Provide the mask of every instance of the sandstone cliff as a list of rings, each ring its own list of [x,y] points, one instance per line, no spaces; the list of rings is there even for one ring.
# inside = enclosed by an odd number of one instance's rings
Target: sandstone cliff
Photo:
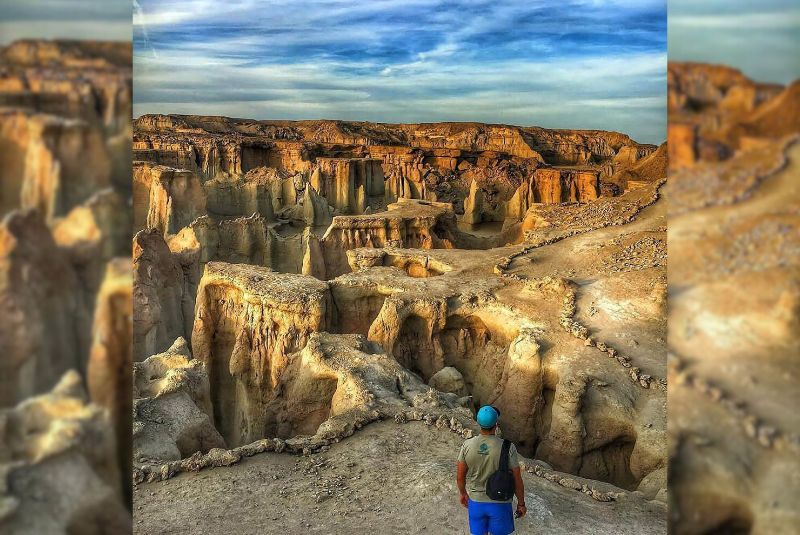
[[[206,214],[206,193],[196,175],[189,171],[175,169],[163,166],[138,162],[134,165],[133,182],[134,212],[134,232],[146,228],[157,228],[164,234],[175,234],[200,216]]]
[[[494,403],[503,413],[502,431],[526,455],[537,456],[565,474],[552,475],[554,484],[607,502],[632,490],[663,503],[666,499],[665,415],[663,285],[654,284],[664,272],[663,202],[654,207],[664,176],[664,151],[613,132],[552,130],[466,123],[396,125],[337,121],[261,121],[198,116],[150,115],[136,120],[134,149],[142,167],[164,165],[191,173],[206,194],[206,213],[165,234],[154,217],[136,237],[135,296],[145,307],[134,338],[137,360],[165,351],[138,366],[137,377],[153,382],[139,393],[149,412],[136,415],[140,438],[133,479],[142,485],[206,467],[234,465],[244,457],[272,451],[278,463],[282,452],[321,454],[341,439],[351,443],[382,419],[401,435],[417,419],[467,438],[474,430],[473,413],[481,404]],[[209,410],[203,409],[205,395],[181,395],[179,402],[157,392],[166,383],[183,390],[184,381],[208,385]],[[612,331],[622,333],[631,348],[621,355]],[[151,211],[149,195],[138,195],[141,213]],[[225,446],[209,443],[211,421]],[[170,346],[178,336],[188,340],[194,359],[185,347]]]
[[[480,240],[462,233],[456,226],[456,217],[449,204],[401,199],[399,202],[389,205],[388,210],[374,215],[354,216],[336,216],[321,240],[310,236],[303,263],[305,273],[323,279],[330,279],[350,271],[347,255],[348,250],[364,247],[376,248],[393,247],[416,249],[454,248],[460,246],[480,244]]]
[[[131,308],[129,265],[115,257],[130,255],[131,221],[128,211],[131,189],[131,44],[69,41],[22,40],[0,48],[0,210],[0,302],[4,310],[0,339],[0,407],[19,405],[0,416],[6,440],[2,469],[4,480],[0,531],[12,533],[89,533],[122,532],[130,529],[129,451],[130,421],[130,332]],[[85,404],[84,381],[88,381],[94,405]]]
[[[594,131],[569,131],[471,123],[393,124],[357,123],[337,121],[257,121],[219,117],[150,115],[135,120],[134,149],[136,159],[193,171],[204,179],[216,180],[206,188],[211,192],[221,187],[252,200],[233,200],[222,204],[247,205],[247,211],[220,209],[219,214],[250,215],[257,212],[269,218],[261,209],[266,192],[250,192],[250,175],[269,167],[284,175],[270,190],[275,213],[300,201],[307,182],[339,214],[359,214],[384,207],[400,198],[454,202],[459,213],[474,181],[488,198],[481,220],[502,222],[504,206],[523,182],[540,181],[532,176],[537,167],[580,166],[604,178],[652,153],[656,147],[636,143],[621,133]],[[545,186],[544,202],[594,198],[591,189],[581,171],[564,171],[563,186]],[[234,193],[222,193],[227,198]]]
[[[74,207],[87,199],[96,191],[111,186],[111,165],[108,152],[101,134],[85,122],[41,114],[36,112],[7,109],[0,112],[0,145],[2,156],[0,171],[3,185],[0,200],[0,213],[6,213],[13,208],[36,209],[48,220],[65,215]]]
[[[279,379],[288,362],[288,355],[302,348],[312,333],[329,329],[335,315],[327,284],[307,276],[275,273],[268,269],[252,266],[217,263],[208,263],[197,294],[196,317],[192,333],[193,355],[208,367],[211,384],[211,393],[216,425],[229,445],[240,445],[262,437],[265,424],[264,405],[278,385]]]
[[[668,71],[670,124],[669,137],[670,157],[680,167],[686,167],[698,161],[721,161],[730,158],[734,152],[754,138],[780,138],[796,131],[800,94],[800,85],[796,82],[786,87],[776,84],[759,83],[747,78],[738,70],[725,66],[690,63],[670,62]]]
[[[131,473],[130,465],[131,451],[130,445],[131,405],[132,331],[133,312],[131,289],[131,263],[129,258],[118,258],[109,263],[103,283],[98,292],[93,325],[93,338],[86,371],[86,383],[91,401],[108,411],[117,446],[117,461],[122,480],[119,485],[127,503],[130,499],[130,490],[127,483]]]
[[[0,297],[5,319],[0,326],[1,359],[3,387],[0,391],[2,398],[2,406],[12,405],[27,397],[51,388],[64,372],[73,369],[85,372],[90,340],[92,304],[86,301],[77,276],[66,255],[58,248],[48,228],[36,212],[11,212],[0,225]]]
[[[200,273],[194,273],[192,268],[199,269],[195,261],[182,265],[179,257],[174,256],[158,229],[137,232],[133,242],[133,294],[135,314],[133,325],[133,360],[139,361],[164,350],[178,337],[188,337],[194,315],[194,289],[199,282]]]

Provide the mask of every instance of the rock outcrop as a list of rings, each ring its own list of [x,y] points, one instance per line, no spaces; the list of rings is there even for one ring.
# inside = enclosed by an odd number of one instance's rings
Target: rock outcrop
[[[177,337],[188,337],[194,317],[194,289],[199,282],[199,274],[192,272],[192,267],[196,267],[196,263],[191,263],[184,269],[180,262],[180,257],[171,252],[158,229],[137,232],[133,242],[133,305],[135,312],[133,323],[133,360],[140,361],[155,353],[165,350]]]
[[[280,377],[288,363],[288,355],[302,348],[312,333],[327,330],[334,320],[335,311],[327,284],[308,276],[275,273],[267,268],[211,262],[207,264],[198,290],[195,319],[192,335],[193,355],[208,367],[216,426],[229,445],[240,445],[262,437],[265,423],[264,405],[278,385]]]
[[[6,213],[12,208],[35,209],[49,221],[67,214],[69,210],[88,199],[95,191],[111,186],[111,165],[102,134],[90,125],[82,121],[47,115],[25,110],[6,109],[0,115],[0,145],[3,155],[0,177],[3,185],[0,201],[0,213]]]
[[[56,40],[21,40],[0,48],[0,216],[0,303],[4,311],[0,337],[0,407],[18,406],[0,415],[3,473],[0,531],[11,533],[108,533],[130,531],[130,449],[130,331],[131,311],[129,264],[117,257],[130,255],[131,219],[128,212],[131,193],[131,44]],[[87,406],[82,381],[88,381],[94,403]]]
[[[0,391],[3,406],[13,405],[27,397],[50,389],[66,371],[72,369],[85,372],[90,342],[92,304],[86,302],[77,276],[65,253],[58,248],[49,229],[39,214],[33,211],[15,212],[5,217],[0,227],[0,303],[4,311],[4,320],[0,325],[0,347],[3,387]]]
[[[131,402],[132,336],[133,306],[131,288],[131,262],[129,258],[118,258],[109,263],[103,283],[98,292],[93,325],[93,338],[86,373],[86,381],[91,402],[108,410],[117,445],[117,459],[122,480],[121,485],[127,503],[130,499],[130,490],[127,483],[131,472],[130,457]]]
[[[197,177],[193,172],[140,162],[134,164],[133,183],[134,207],[134,231],[146,228],[157,228],[165,235],[176,233],[196,219],[206,213],[206,193]]]
[[[758,83],[745,77],[739,70],[724,66],[693,63],[670,62],[668,71],[669,97],[669,134],[670,160],[675,162],[676,169],[698,162],[723,161],[730,157],[739,149],[756,139],[776,139],[795,133],[800,107],[800,83],[796,82],[785,87],[777,84]]]
[[[27,399],[14,407],[0,410],[0,473],[2,477],[0,488],[0,529],[11,535],[34,533],[85,533],[89,534],[120,533],[132,530],[130,514],[123,504],[114,433],[106,411],[96,405],[88,403],[79,375],[73,371],[65,374],[50,392]]]
[[[205,453],[214,448],[225,448],[225,442],[214,426],[208,373],[203,363],[191,357],[187,343],[183,338],[178,338],[166,352],[152,356],[133,365],[133,397],[134,401],[133,462],[178,460],[198,452]]]
[[[481,241],[460,232],[457,226],[455,214],[449,204],[402,199],[396,203],[389,205],[387,211],[372,215],[352,216],[336,216],[322,238],[310,237],[304,261],[304,273],[323,279],[330,279],[350,271],[347,255],[348,250],[365,247],[373,248],[392,247],[419,249],[437,249],[480,245]]]
[[[651,285],[663,272],[660,187],[664,179],[665,148],[638,144],[620,133],[593,131],[568,131],[468,123],[398,125],[331,121],[257,121],[219,117],[152,115],[137,119],[134,150],[142,166],[164,165],[190,171],[206,193],[206,213],[165,236],[154,220],[137,237],[135,297],[148,305],[134,340],[137,359],[167,351],[138,365],[138,375],[161,386],[166,376],[207,372],[209,410],[189,394],[173,408],[162,400],[153,414],[137,416],[141,440],[133,480],[140,484],[168,479],[179,472],[234,465],[243,458],[266,452],[316,454],[381,419],[401,432],[406,422],[418,421],[468,437],[474,432],[473,410],[492,403],[502,411],[501,431],[525,454],[543,459],[565,474],[532,470],[557,485],[609,502],[625,489],[662,502],[666,499],[665,402],[662,307],[642,305],[658,298]],[[634,309],[639,316],[593,323],[587,294],[609,311]],[[643,350],[623,351],[603,326],[607,323],[626,336],[643,331]],[[196,437],[209,435],[209,421],[225,443],[216,447]],[[193,353],[169,345],[180,335],[188,341]],[[141,397],[152,406],[161,396],[150,394]],[[597,491],[598,480],[616,490]]]
[[[202,178],[209,200],[209,213],[230,216],[248,216],[257,212],[269,220],[267,197],[271,197],[274,214],[301,203],[309,185],[339,215],[356,215],[380,209],[402,198],[454,202],[460,214],[475,182],[487,200],[481,218],[485,221],[504,221],[503,208],[523,182],[537,184],[538,202],[590,201],[599,195],[599,185],[594,175],[608,176],[652,153],[656,147],[639,144],[622,134],[598,131],[566,131],[471,123],[391,124],[353,123],[334,121],[256,121],[216,117],[151,115],[135,120],[134,158],[140,160],[190,171]],[[532,175],[540,167],[556,171],[556,175]],[[557,166],[581,166],[581,170],[561,169]]]

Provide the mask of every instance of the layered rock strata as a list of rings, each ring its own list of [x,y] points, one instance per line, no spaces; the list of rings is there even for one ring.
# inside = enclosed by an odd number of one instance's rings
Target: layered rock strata
[[[139,456],[133,476],[137,483],[167,479],[179,472],[236,464],[241,458],[267,452],[317,454],[382,418],[393,426],[419,420],[467,437],[474,431],[473,411],[488,402],[501,408],[503,434],[513,440],[523,454],[540,458],[565,474],[532,469],[543,478],[604,501],[616,498],[578,481],[582,476],[662,502],[666,501],[665,392],[663,388],[661,307],[642,304],[658,297],[646,283],[665,269],[655,256],[628,261],[641,247],[625,248],[660,232],[663,203],[658,203],[666,149],[637,144],[621,134],[466,124],[390,125],[328,121],[246,121],[220,117],[144,116],[137,121],[135,150],[141,166],[166,165],[191,171],[206,193],[208,213],[165,235],[157,226],[139,234],[141,289],[154,304],[170,301],[163,322],[151,311],[135,344],[142,358],[165,351],[178,335],[189,339],[194,359],[184,350],[175,369],[207,369],[211,411],[207,411],[226,446],[187,441],[198,451],[186,453],[174,438],[181,427],[166,413],[169,430],[153,434],[164,453]],[[641,350],[620,345],[593,317],[588,299],[602,303],[602,314],[634,309],[645,318],[614,317],[612,324],[628,337],[642,327]],[[177,327],[193,317],[191,332]],[[197,437],[199,426],[189,425],[187,435]],[[153,268],[163,258],[164,273]],[[142,416],[141,426],[155,425]]]
[[[130,471],[130,394],[131,302],[129,264],[123,258],[130,254],[131,220],[128,212],[131,193],[131,44],[54,40],[21,40],[0,48],[0,216],[0,302],[5,310],[0,335],[0,407],[11,407],[2,427],[9,441],[3,448],[4,489],[15,496],[4,502],[0,531],[12,533],[104,533],[130,531],[130,487],[126,484]],[[82,388],[88,382],[93,404],[87,404]]]
[[[197,295],[195,320],[192,333],[193,355],[207,366],[212,384],[212,399],[217,427],[229,445],[240,445],[264,436],[265,408],[270,396],[278,387],[280,376],[288,363],[288,355],[302,348],[312,333],[327,330],[334,320],[335,311],[327,284],[309,276],[280,274],[265,268],[212,262],[207,264]]]
[[[454,248],[479,241],[459,232],[456,222],[456,217],[449,204],[402,200],[389,206],[387,211],[368,216],[336,216],[322,238],[309,237],[303,262],[303,272],[321,279],[329,279],[350,271],[347,255],[348,250],[365,247],[373,248],[392,247],[424,249]]]

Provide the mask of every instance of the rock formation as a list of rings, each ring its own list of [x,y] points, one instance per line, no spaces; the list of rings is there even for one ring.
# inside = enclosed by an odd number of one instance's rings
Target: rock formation
[[[335,312],[326,283],[305,275],[277,274],[268,269],[252,266],[217,263],[208,263],[197,294],[196,317],[192,333],[193,355],[208,367],[212,385],[212,396],[216,425],[229,445],[241,445],[262,437],[264,426],[264,405],[270,392],[278,387],[278,380],[287,364],[288,355],[302,348],[313,332],[329,330]]]
[[[4,311],[0,337],[0,407],[13,407],[0,412],[2,493],[0,511],[0,530],[4,533],[109,533],[130,531],[130,394],[131,291],[128,259],[130,253],[131,219],[128,211],[131,194],[131,45],[122,43],[22,40],[0,48],[0,255],[0,303]],[[88,403],[84,389],[88,383],[92,403]]]
[[[482,404],[495,404],[502,412],[501,430],[525,456],[541,460],[560,472],[531,467],[531,473],[556,487],[605,502],[634,492],[637,500],[654,500],[662,516],[666,497],[666,417],[665,286],[665,210],[659,192],[665,178],[665,147],[642,145],[621,134],[464,123],[398,125],[328,121],[256,121],[218,117],[151,115],[136,119],[134,148],[137,170],[170,168],[170,173],[187,173],[205,191],[206,213],[166,231],[163,222],[166,204],[143,188],[134,203],[146,227],[134,239],[134,285],[135,317],[134,354],[138,378],[153,386],[141,391],[134,427],[138,430],[133,477],[139,488],[155,488],[178,473],[219,466],[231,471],[241,459],[265,453],[323,455],[339,441],[356,445],[368,430],[385,424],[412,434],[397,445],[429,440],[413,423],[421,421],[464,438],[475,432],[473,413]],[[189,393],[188,383],[207,385],[207,395]]]
[[[128,482],[130,475],[130,459],[131,399],[130,394],[132,386],[131,374],[132,364],[132,324],[133,312],[131,290],[131,261],[126,258],[119,258],[109,263],[104,281],[98,293],[93,326],[93,339],[88,362],[86,380],[91,400],[108,411],[115,434],[117,449],[117,458],[122,478],[121,486],[127,502],[130,498]]]
[[[307,273],[321,279],[332,278],[350,271],[347,255],[348,250],[364,247],[373,248],[391,247],[428,249],[451,248],[468,243],[480,242],[473,237],[463,233],[457,228],[455,215],[450,205],[443,203],[434,203],[401,199],[397,202],[388,206],[387,211],[367,216],[336,216],[322,238],[317,241],[313,236],[308,239],[316,243],[307,248],[308,259],[304,259],[304,265],[309,266]],[[312,266],[318,266],[315,271]]]
[[[0,338],[3,372],[3,406],[13,405],[29,396],[45,391],[53,386],[65,371],[72,369],[85,372],[89,348],[92,318],[91,307],[80,288],[78,277],[64,252],[59,249],[53,238],[50,230],[39,215],[34,211],[20,212],[16,211],[7,215],[0,226],[0,273],[0,301],[3,307],[5,320],[0,328]]]
[[[638,144],[622,134],[598,131],[562,131],[469,123],[403,124],[399,125],[321,121],[255,121],[217,117],[151,115],[141,117],[135,121],[134,159],[191,171],[205,181],[210,211],[219,215],[247,216],[258,213],[270,219],[263,209],[267,195],[271,196],[274,213],[300,203],[308,183],[337,214],[349,215],[382,208],[402,198],[456,202],[459,215],[474,181],[487,198],[482,220],[503,221],[503,203],[508,202],[522,182],[537,182],[544,202],[589,201],[600,195],[596,176],[607,177],[653,152],[656,147]],[[564,169],[557,175],[532,176],[537,167],[549,169],[560,166],[581,166],[580,170]]]
[[[13,408],[0,409],[0,473],[2,477],[0,488],[0,528],[11,535],[31,533],[77,533],[98,534],[131,531],[131,518],[120,497],[121,484],[113,430],[106,411],[88,401],[79,376],[75,371],[66,373],[50,392],[29,398]]]
[[[174,234],[200,216],[206,214],[206,196],[205,191],[194,173],[184,170],[179,170],[158,165],[152,165],[139,162],[134,166],[133,182],[135,203],[138,213],[134,212],[134,229],[157,228],[164,234]],[[143,207],[147,208],[146,212],[141,211]]]
[[[135,361],[140,361],[157,352],[179,337],[188,336],[194,316],[194,289],[199,282],[199,274],[193,274],[191,269],[197,262],[187,264],[186,270],[180,262],[180,256],[172,254],[159,229],[138,231],[133,241],[133,294],[135,314],[133,322],[133,357]]]
[[[135,462],[150,460],[178,460],[199,451],[204,453],[214,448],[224,448],[226,444],[213,425],[213,413],[208,374],[202,361],[192,359],[186,341],[179,337],[166,352],[152,356],[133,365],[133,408],[136,424],[133,430],[133,458]]]
[[[754,139],[779,138],[796,132],[797,127],[800,92],[800,85],[796,82],[786,87],[775,84],[758,83],[747,78],[738,70],[724,66],[690,63],[670,62],[668,70],[669,98],[669,140],[671,161],[680,168],[698,161],[722,161],[731,157],[735,151]]]

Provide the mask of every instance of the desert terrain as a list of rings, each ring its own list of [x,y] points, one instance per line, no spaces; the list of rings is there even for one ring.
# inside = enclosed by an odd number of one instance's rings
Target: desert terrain
[[[265,121],[202,116],[146,115],[134,120],[134,375],[133,440],[134,530],[138,533],[201,533],[237,525],[242,533],[365,533],[370,532],[465,533],[467,517],[458,503],[453,471],[460,442],[477,431],[473,418],[477,406],[490,403],[502,410],[501,433],[515,442],[523,458],[530,512],[519,528],[547,525],[556,532],[639,533],[665,533],[667,520],[666,375],[666,147],[641,144],[620,133],[469,123],[391,124],[332,121]]]
[[[800,444],[798,406],[798,320],[800,248],[800,147],[799,138],[800,82],[784,86],[756,83],[729,67],[675,62],[669,69],[670,156],[669,203],[669,442],[670,526],[675,533],[797,533],[800,480],[797,469]]]
[[[130,239],[131,159],[131,43],[21,40],[0,49],[0,298],[0,525],[3,534],[123,533],[130,531],[131,334],[132,330]]]

